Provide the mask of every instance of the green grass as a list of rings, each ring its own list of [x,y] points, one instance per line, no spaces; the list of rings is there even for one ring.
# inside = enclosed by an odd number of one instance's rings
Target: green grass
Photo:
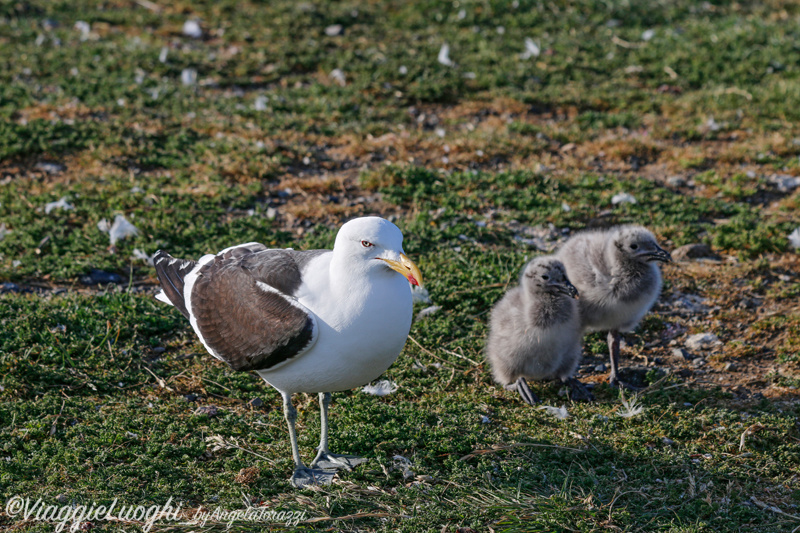
[[[391,531],[794,531],[800,524],[798,401],[800,329],[796,306],[799,262],[786,237],[797,226],[798,192],[780,192],[767,178],[774,173],[797,174],[800,136],[797,5],[787,2],[446,1],[238,2],[80,2],[0,0],[0,221],[10,232],[0,239],[0,281],[19,287],[0,296],[0,530],[52,531],[53,524],[11,516],[5,504],[16,495],[42,499],[47,505],[162,505],[172,498],[189,517],[197,508],[239,510],[248,504],[306,514],[298,530]],[[414,324],[402,355],[386,374],[400,389],[382,399],[354,391],[333,395],[331,449],[371,459],[329,487],[296,492],[288,484],[292,461],[279,395],[254,374],[234,372],[205,353],[182,315],[152,299],[156,281],[152,267],[133,257],[135,249],[151,254],[161,248],[188,259],[248,240],[303,249],[331,246],[339,223],[360,213],[394,217],[440,311]],[[593,404],[569,404],[555,383],[535,384],[547,405],[568,407],[565,421],[525,405],[493,383],[482,354],[489,312],[529,258],[543,252],[523,239],[538,231],[554,236],[616,223],[645,224],[670,248],[702,241],[726,257],[722,263],[667,266],[663,301],[627,339],[625,366],[658,357],[663,361],[647,371],[641,414],[624,419],[622,397],[601,382]],[[671,361],[671,330],[679,347],[689,332],[716,331],[725,344],[701,370],[686,374]],[[298,395],[300,453],[310,460],[320,429],[316,397]],[[97,223],[123,213],[139,230],[112,248]],[[709,313],[688,317],[665,303],[684,293],[706,297]],[[88,288],[79,279],[94,268],[119,274],[124,284]],[[585,341],[586,365],[606,363],[605,336],[593,333]],[[224,519],[201,526],[158,521],[153,531],[224,530]],[[185,19],[200,18],[206,37],[196,40],[180,35]],[[142,522],[121,523],[93,521],[95,531],[142,530]],[[75,209],[44,212],[45,205],[64,196]],[[540,46],[539,57],[520,58],[527,37]],[[456,67],[441,65],[436,57],[445,42]],[[635,196],[637,204],[611,204],[621,191]],[[183,69],[196,69],[198,84],[181,83]],[[722,372],[716,361],[736,361],[740,373]],[[214,451],[208,437],[220,437],[231,446]],[[65,169],[49,174],[40,164],[61,163]],[[209,404],[219,407],[216,417],[196,412]],[[338,67],[347,78],[343,87],[330,74]],[[254,524],[238,521],[231,529],[251,532]],[[77,22],[88,22],[92,30],[83,40]],[[758,308],[742,307],[744,299],[758,299]],[[343,35],[325,34],[336,23]]]

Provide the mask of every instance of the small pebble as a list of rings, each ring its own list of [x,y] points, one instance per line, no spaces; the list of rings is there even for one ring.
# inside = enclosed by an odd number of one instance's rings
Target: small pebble
[[[209,406],[203,406],[199,407],[195,410],[195,414],[202,415],[206,415],[209,417],[213,417],[218,416],[219,410],[214,404]]]
[[[253,398],[249,403],[250,406],[257,408],[257,407],[261,407],[264,403],[260,398]]]
[[[101,284],[103,285],[112,283],[117,284],[122,283],[125,281],[123,277],[115,273],[108,272],[97,269],[91,269],[89,274],[80,277],[79,280],[82,284],[89,286]]]
[[[690,360],[688,359],[692,359],[690,353],[686,350],[682,348],[676,348],[672,350],[672,356],[676,358]]]

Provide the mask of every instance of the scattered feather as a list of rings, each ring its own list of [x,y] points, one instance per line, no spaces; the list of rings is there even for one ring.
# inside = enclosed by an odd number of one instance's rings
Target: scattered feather
[[[466,18],[467,13],[465,9],[460,9],[457,15],[458,20],[462,20]]]
[[[487,416],[486,415],[482,415],[481,419],[481,423],[484,424],[489,424],[491,423],[491,419]]]
[[[269,97],[261,95],[256,98],[254,104],[254,109],[257,111],[267,111],[267,104],[269,101]]]
[[[129,236],[134,236],[138,234],[137,228],[131,224],[123,215],[117,214],[112,225],[105,218],[98,222],[98,230],[109,233],[110,241],[113,246],[118,241],[124,239]]]
[[[722,129],[723,125],[715,120],[713,116],[709,117],[705,124],[706,127],[711,131],[718,131]]]
[[[549,414],[552,415],[558,419],[562,420],[568,418],[569,414],[564,404],[559,408],[551,406],[541,406],[537,409],[544,410]]]
[[[386,396],[395,392],[399,388],[395,383],[388,380],[382,380],[373,385],[371,384],[363,387],[362,392],[373,395],[380,396]]]
[[[624,391],[621,394],[621,400],[623,408],[617,411],[617,415],[624,418],[631,418],[643,412],[644,408],[641,404],[638,403],[638,398],[635,394],[629,402],[624,395]]]
[[[416,285],[412,285],[411,288],[412,295],[412,299],[413,303],[421,303],[428,304],[432,303],[428,290],[426,288]]]
[[[190,69],[188,68],[183,70],[181,73],[181,80],[183,85],[188,86],[196,84],[197,80],[197,71],[194,69]]]
[[[346,77],[344,73],[341,69],[337,68],[330,72],[329,77],[341,86],[346,86]]]
[[[434,305],[435,306],[430,306],[423,309],[419,311],[416,317],[416,321],[421,320],[427,317],[437,313],[441,310],[442,307]]]
[[[67,202],[67,197],[63,197],[55,202],[50,202],[45,205],[45,213],[50,214],[53,210],[57,209],[68,210],[73,210],[74,206]]]
[[[800,227],[798,227],[790,234],[788,238],[792,247],[797,250],[800,250]]]
[[[570,212],[571,210],[571,208],[567,203],[563,202],[561,208],[562,206],[562,211],[566,212]]]
[[[408,69],[405,65],[401,65],[398,70],[399,74],[401,75],[405,75],[408,73]]]
[[[182,31],[183,35],[193,38],[198,39],[202,38],[203,34],[202,28],[197,20],[191,20],[191,19],[184,22]]]
[[[343,26],[340,24],[336,24],[325,27],[325,34],[332,37],[334,36],[338,36],[343,34]]]
[[[159,56],[159,62],[164,63],[166,63],[168,55],[169,50],[168,47],[162,47]]]
[[[787,193],[792,191],[800,186],[800,177],[783,174],[774,174],[769,176],[768,180],[771,184],[775,185],[780,192]]]
[[[624,203],[636,204],[637,202],[636,198],[630,194],[625,192],[621,192],[613,196],[611,200],[612,204],[616,205]]]
[[[79,20],[74,24],[74,28],[81,33],[80,40],[85,41],[90,38],[91,28],[90,24],[84,21]]]
[[[653,29],[649,29],[644,31],[641,35],[641,39],[644,41],[649,41],[655,36],[656,32],[657,31]]]
[[[685,346],[692,350],[702,350],[709,349],[715,346],[722,344],[717,335],[707,332],[691,335],[686,341]]]
[[[48,174],[58,174],[66,170],[66,166],[62,164],[53,162],[42,161],[35,164],[35,168],[44,172]]]
[[[539,57],[541,51],[539,45],[534,41],[530,38],[526,38],[524,42],[525,51],[520,54],[520,58],[524,60],[532,58]]]
[[[1,223],[3,224],[0,224],[0,241],[2,240],[8,235],[12,233],[12,231],[8,229],[7,228],[5,223]]]
[[[399,455],[395,455],[392,459],[394,464],[392,465],[394,469],[403,469],[403,474],[404,480],[414,477],[415,473],[411,469],[413,465],[411,461],[404,457]]]
[[[147,263],[152,266],[154,265],[154,257],[155,253],[151,255],[148,254],[139,249],[134,249],[132,259],[138,259],[143,261]]]
[[[453,67],[456,65],[449,56],[449,52],[450,50],[449,45],[445,43],[440,49],[437,60],[441,64],[449,67]]]
[[[443,138],[444,138],[446,134],[446,130],[443,128],[436,128],[435,133],[438,137]]]

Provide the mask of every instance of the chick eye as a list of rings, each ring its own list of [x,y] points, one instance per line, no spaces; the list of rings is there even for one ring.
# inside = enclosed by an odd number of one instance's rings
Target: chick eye
[[[632,244],[631,243],[630,247],[633,251],[634,250],[638,249],[638,244],[634,244],[636,243]]]
[[[548,280],[550,279],[549,275],[542,275],[542,279],[544,280]]]
[[[374,244],[368,241],[364,240],[362,240],[361,243],[363,247],[368,248],[373,247],[374,245]]]

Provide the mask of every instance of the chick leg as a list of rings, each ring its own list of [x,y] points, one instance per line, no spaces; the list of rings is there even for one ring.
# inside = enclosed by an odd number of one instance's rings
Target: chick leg
[[[620,380],[618,376],[619,370],[619,358],[621,338],[620,331],[613,330],[608,332],[608,343],[610,354],[610,367],[609,384],[614,387],[620,387],[632,390],[639,390],[641,387],[636,387]]]
[[[504,387],[508,390],[518,392],[525,403],[532,406],[541,401],[536,394],[532,392],[524,378],[521,377],[515,382]]]

